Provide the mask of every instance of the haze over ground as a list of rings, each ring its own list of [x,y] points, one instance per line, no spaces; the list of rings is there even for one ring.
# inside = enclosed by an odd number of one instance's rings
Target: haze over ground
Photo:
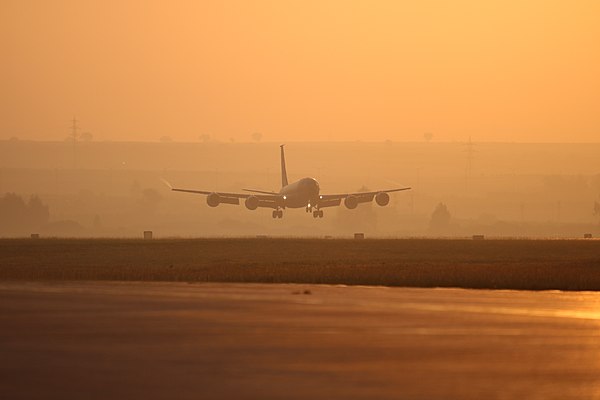
[[[350,234],[363,231],[369,236],[468,236],[472,235],[580,237],[585,233],[600,234],[599,215],[594,215],[594,205],[600,203],[600,171],[597,164],[600,144],[508,144],[474,143],[471,157],[465,143],[364,143],[292,143],[287,146],[288,175],[291,180],[311,175],[319,179],[323,193],[344,193],[365,187],[374,190],[410,185],[414,190],[391,195],[390,205],[363,204],[353,211],[343,207],[325,209],[325,219],[316,220],[302,210],[286,210],[284,220],[272,220],[269,209],[248,210],[243,206],[221,205],[215,208],[208,207],[205,196],[170,192],[159,178],[165,178],[178,187],[234,192],[247,187],[266,190],[278,190],[280,185],[279,150],[277,143],[158,143],[79,142],[76,146],[69,142],[0,141],[0,193],[16,193],[26,200],[36,194],[49,209],[49,218],[36,226],[3,220],[0,235],[29,235],[34,229],[44,235],[77,236],[140,236],[143,230],[154,230],[156,236],[174,235],[191,236],[253,235],[260,234],[316,236]],[[432,226],[432,214],[440,203],[445,204],[451,216],[444,226]],[[14,218],[16,212],[7,210],[4,216]],[[0,196],[0,213],[5,204]]]
[[[70,118],[76,115],[98,140],[153,141],[166,135],[177,141],[196,141],[205,134],[223,141],[248,141],[254,131],[271,141],[420,140],[424,132],[432,132],[437,141],[464,141],[471,135],[480,141],[559,142],[597,142],[600,135],[600,24],[600,3],[596,1],[466,1],[372,2],[324,1],[282,2],[112,1],[99,2],[3,0],[0,6],[1,95],[0,139],[63,140]]]

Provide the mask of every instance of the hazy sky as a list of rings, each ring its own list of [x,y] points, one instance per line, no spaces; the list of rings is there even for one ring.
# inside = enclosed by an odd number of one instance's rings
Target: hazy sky
[[[155,140],[164,135],[183,141],[197,141],[200,135],[210,134],[222,141],[248,141],[253,132],[261,132],[264,140],[422,140],[424,132],[432,132],[435,140],[466,140],[470,134],[476,141],[600,141],[600,0],[522,1],[501,0],[405,1],[162,1],[0,0],[0,139],[11,138],[61,140],[67,135],[70,117],[77,115],[83,128],[101,140]]]

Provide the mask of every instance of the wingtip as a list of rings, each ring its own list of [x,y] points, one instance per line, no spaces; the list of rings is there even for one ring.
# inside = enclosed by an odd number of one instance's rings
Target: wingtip
[[[173,190],[173,186],[165,179],[164,178],[160,178],[161,181],[171,190]]]

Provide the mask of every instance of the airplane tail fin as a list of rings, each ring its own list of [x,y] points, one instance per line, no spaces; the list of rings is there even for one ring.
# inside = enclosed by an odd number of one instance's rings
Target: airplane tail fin
[[[282,188],[288,185],[288,180],[287,176],[285,159],[284,148],[284,144],[282,144],[281,146],[280,144],[281,152],[281,172],[282,184]]]

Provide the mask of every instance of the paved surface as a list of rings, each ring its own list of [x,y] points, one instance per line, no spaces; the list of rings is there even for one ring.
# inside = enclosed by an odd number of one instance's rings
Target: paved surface
[[[293,285],[133,283],[0,283],[0,399],[262,399],[277,398],[306,399],[329,398],[358,399],[388,398],[393,399],[600,399],[600,293],[532,292]]]

